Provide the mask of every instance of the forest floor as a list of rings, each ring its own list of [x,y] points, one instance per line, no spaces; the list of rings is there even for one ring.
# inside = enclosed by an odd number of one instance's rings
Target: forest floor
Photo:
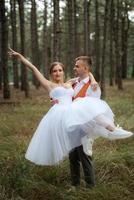
[[[81,185],[79,188],[70,190],[71,184],[70,185],[69,163],[67,157],[59,166],[53,167],[43,167],[37,166],[24,159],[24,155],[31,137],[38,124],[42,117],[47,111],[51,105],[47,93],[41,88],[37,90],[33,88],[31,90],[29,99],[25,99],[22,92],[12,89],[12,99],[7,101],[3,101],[0,94],[0,200],[134,200],[134,137],[123,140],[113,141],[108,141],[104,139],[97,139],[94,144],[93,149],[94,154],[93,156],[96,178],[96,187],[92,189],[86,189],[82,173]],[[129,130],[134,132],[134,81],[130,80],[124,81],[124,90],[120,91],[115,87],[106,86],[107,96],[106,101],[108,102],[116,116],[116,120],[120,125]]]

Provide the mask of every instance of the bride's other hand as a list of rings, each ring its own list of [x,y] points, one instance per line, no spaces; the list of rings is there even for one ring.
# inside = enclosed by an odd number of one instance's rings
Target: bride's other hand
[[[59,103],[60,102],[56,99],[52,99],[51,97],[50,101],[52,106]]]
[[[92,83],[91,82],[91,87],[93,91],[96,91],[98,87],[98,83],[96,82]]]
[[[91,82],[91,87],[93,91],[96,91],[98,87],[98,84],[93,75],[90,71],[89,73],[89,75]]]

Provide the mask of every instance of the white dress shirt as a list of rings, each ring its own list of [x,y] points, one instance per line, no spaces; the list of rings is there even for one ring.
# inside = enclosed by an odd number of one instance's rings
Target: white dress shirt
[[[91,88],[91,84],[87,90],[86,95],[86,96],[97,97],[95,98],[100,98],[101,94],[101,91],[99,86],[98,86],[96,91],[93,91],[92,86]],[[78,95],[78,93],[83,86],[85,84],[89,81],[89,77],[86,77],[86,78],[80,81],[77,80],[77,83],[74,89],[74,95],[75,97],[77,93]]]
[[[92,156],[92,151],[93,139],[89,138],[87,135],[83,137],[81,141],[83,146],[83,149],[86,154],[90,156]],[[87,90],[86,95],[87,96],[92,96],[90,97],[100,98],[101,96],[101,91],[99,85],[95,91],[94,92],[91,86],[90,84]],[[74,95],[75,97],[83,86],[85,84],[89,81],[89,77],[86,77],[86,78],[80,81],[77,81],[77,83],[75,87],[74,88]]]

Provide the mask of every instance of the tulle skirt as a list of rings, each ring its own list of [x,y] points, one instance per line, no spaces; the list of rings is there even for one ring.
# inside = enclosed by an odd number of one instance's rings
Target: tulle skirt
[[[106,102],[102,100],[96,98],[88,97],[80,98],[73,102],[68,104],[61,103],[57,104],[50,108],[50,109],[40,122],[31,140],[26,153],[25,157],[32,162],[39,165],[53,165],[57,164],[64,159],[73,148],[81,145],[81,138],[88,134],[90,138],[96,138],[101,136],[106,138],[109,131],[104,127],[108,124],[113,124],[114,120],[114,115],[112,111]]]

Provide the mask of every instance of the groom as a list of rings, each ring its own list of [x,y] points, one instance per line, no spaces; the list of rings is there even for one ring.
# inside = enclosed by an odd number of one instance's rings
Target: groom
[[[72,186],[79,186],[80,184],[80,162],[81,162],[83,169],[85,178],[86,186],[90,188],[95,186],[95,177],[94,170],[92,162],[92,150],[93,140],[85,136],[83,140],[82,141],[82,145],[73,149],[70,153],[69,155],[70,165],[71,178]],[[79,97],[89,96],[97,98],[100,98],[101,94],[100,88],[99,87],[94,91],[91,86],[90,83],[89,73],[91,69],[92,63],[91,58],[87,56],[80,56],[75,59],[75,64],[74,69],[75,75],[79,77],[78,81],[75,83],[74,88],[74,99],[78,98]]]

